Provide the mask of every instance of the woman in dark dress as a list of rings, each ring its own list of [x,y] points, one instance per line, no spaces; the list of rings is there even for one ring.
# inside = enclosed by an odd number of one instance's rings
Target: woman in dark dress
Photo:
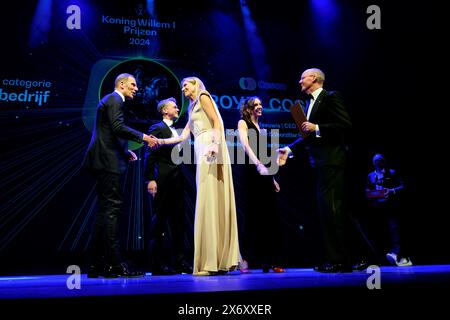
[[[262,268],[264,272],[269,272],[271,268],[276,273],[284,272],[283,268],[279,267],[279,254],[280,250],[279,246],[280,238],[279,230],[280,226],[279,216],[277,210],[277,200],[276,193],[281,189],[272,175],[269,175],[269,170],[260,160],[262,155],[267,155],[267,139],[265,139],[266,131],[260,128],[258,120],[262,113],[262,107],[261,100],[255,96],[244,100],[241,106],[241,119],[238,123],[239,137],[245,153],[244,177],[247,209],[245,219],[245,234],[249,241],[249,250],[248,257],[250,266],[259,264]],[[240,268],[243,273],[249,270]]]

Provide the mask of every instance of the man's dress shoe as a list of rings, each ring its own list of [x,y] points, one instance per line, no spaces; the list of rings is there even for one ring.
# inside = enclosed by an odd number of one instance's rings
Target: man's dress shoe
[[[352,271],[352,267],[348,265],[343,264],[339,264],[325,263],[325,264],[313,267],[314,271],[325,273],[351,273]]]
[[[125,278],[137,278],[144,277],[145,273],[144,272],[136,271],[131,271],[125,263],[122,263],[118,265],[107,265],[104,269],[104,271],[102,275],[104,278],[116,278],[120,277]]]
[[[88,270],[87,277],[90,278],[97,278],[103,275],[104,267],[103,266],[95,265],[90,265]]]
[[[369,265],[370,264],[366,261],[364,260],[360,260],[362,261],[359,261],[352,266],[352,269],[356,271],[362,271],[366,269]]]
[[[167,266],[159,266],[161,267],[156,267],[152,268],[152,275],[173,275],[177,274],[177,272],[171,268]]]
[[[183,260],[175,269],[176,273],[183,274],[191,274],[193,273],[193,269],[191,265],[188,262],[184,261]]]

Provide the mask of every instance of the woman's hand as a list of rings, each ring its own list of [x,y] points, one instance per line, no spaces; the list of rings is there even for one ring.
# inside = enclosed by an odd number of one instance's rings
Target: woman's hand
[[[259,162],[257,165],[257,170],[259,174],[264,176],[265,175],[269,175],[269,171],[263,164]]]
[[[276,193],[280,192],[280,187],[278,183],[275,179],[274,177],[273,179],[275,190],[275,192],[278,192]]]
[[[219,145],[216,143],[211,143],[208,147],[206,155],[207,159],[208,162],[212,162],[216,161],[218,155],[219,149]]]

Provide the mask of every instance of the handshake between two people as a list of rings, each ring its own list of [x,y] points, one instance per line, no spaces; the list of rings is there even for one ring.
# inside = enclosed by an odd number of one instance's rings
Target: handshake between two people
[[[157,149],[160,145],[159,141],[158,140],[155,136],[152,135],[148,135],[144,134],[143,139],[148,145],[152,150]]]
[[[290,150],[286,147],[282,148],[277,149],[278,154],[277,157],[277,163],[280,167],[284,165],[285,165],[289,155]]]
[[[153,150],[159,147],[161,145],[158,143],[158,139],[152,135],[148,135],[144,134],[143,137],[143,141],[145,141],[152,150]],[[132,162],[137,160],[138,158],[136,154],[131,150],[128,150],[128,161]]]
[[[307,121],[306,121],[301,124],[300,130],[302,135],[294,142],[294,144],[299,142],[302,143],[306,136],[313,134],[317,129],[317,124],[312,123]],[[286,164],[287,159],[292,156],[291,155],[291,151],[289,147],[285,147],[277,149],[278,154],[277,157],[277,163],[280,167]]]

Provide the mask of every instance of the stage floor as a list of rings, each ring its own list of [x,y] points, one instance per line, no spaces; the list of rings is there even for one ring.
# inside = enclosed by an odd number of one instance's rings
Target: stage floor
[[[409,298],[409,304],[434,295],[441,289],[450,289],[450,265],[423,265],[407,267],[380,267],[379,272],[369,270],[350,273],[328,274],[315,272],[311,269],[287,269],[285,273],[264,273],[260,270],[251,270],[251,274],[241,274],[237,271],[226,275],[201,277],[189,275],[153,276],[149,273],[143,278],[135,279],[88,279],[84,273],[79,278],[79,288],[69,289],[70,285],[76,284],[70,274],[54,275],[37,275],[0,277],[0,298],[2,303],[17,306],[30,304],[34,306],[62,304],[79,305],[95,304],[149,306],[162,309],[175,315],[195,310],[190,308],[211,306],[216,312],[223,312],[226,305],[236,312],[236,305],[247,306],[246,312],[255,311],[256,305],[264,305],[261,310],[271,308],[272,312],[302,309],[330,305],[330,299],[341,302],[356,301],[388,302],[399,306],[398,295]]]

